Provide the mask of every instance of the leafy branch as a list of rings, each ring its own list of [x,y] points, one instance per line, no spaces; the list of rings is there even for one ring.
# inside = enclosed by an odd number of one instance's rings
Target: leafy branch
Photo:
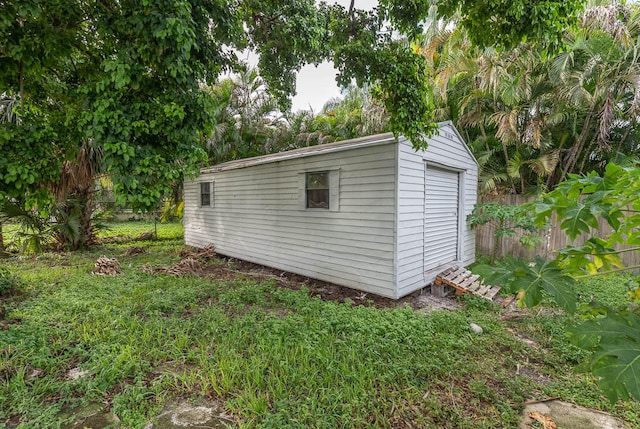
[[[640,265],[624,266],[619,253],[640,251],[638,246],[616,250],[613,246],[640,244],[640,167],[625,167],[609,164],[602,175],[591,173],[585,176],[572,175],[555,189],[543,196],[541,200],[524,206],[537,226],[543,226],[555,215],[563,231],[573,240],[584,234],[591,235],[601,227],[601,222],[608,224],[613,230],[606,238],[590,237],[584,244],[559,250],[556,259],[549,262],[538,256],[534,262],[511,258],[499,262],[496,266],[480,265],[474,269],[486,282],[501,285],[513,293],[522,292],[519,303],[530,307],[540,303],[544,293],[552,297],[559,306],[573,313],[577,308],[576,280],[639,269]],[[611,308],[592,302],[579,309],[586,321],[569,332],[572,341],[578,346],[591,352],[586,365],[598,379],[598,383],[611,402],[632,397],[640,401],[640,284],[637,279],[630,281],[629,304],[622,308]]]

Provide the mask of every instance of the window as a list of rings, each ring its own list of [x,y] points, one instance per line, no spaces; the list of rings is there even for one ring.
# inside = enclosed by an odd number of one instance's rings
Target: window
[[[323,171],[321,172],[307,172],[306,175],[305,187],[306,197],[306,208],[311,208],[330,209],[330,190],[329,171]]]
[[[339,189],[340,187],[340,168],[329,167],[329,169],[318,171],[300,171],[298,174],[298,210],[313,211],[340,212],[340,207]]]
[[[205,207],[211,206],[212,200],[213,186],[213,182],[204,182],[200,184],[200,206]]]

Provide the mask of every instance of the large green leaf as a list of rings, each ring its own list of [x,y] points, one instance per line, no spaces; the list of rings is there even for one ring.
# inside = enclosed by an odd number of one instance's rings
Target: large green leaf
[[[598,228],[598,223],[595,216],[593,214],[591,207],[579,202],[572,207],[566,210],[565,214],[566,218],[562,221],[561,228],[566,232],[569,237],[573,240],[583,233],[589,233],[591,228]]]
[[[612,311],[607,316],[589,320],[571,331],[571,338],[575,344],[585,349],[595,351],[589,360],[589,366],[593,374],[598,377],[598,384],[613,404],[619,399],[626,399],[632,397],[640,401],[640,317],[632,312],[618,312]]]
[[[569,246],[558,251],[558,261],[560,266],[568,273],[576,275],[582,275],[586,273],[594,275],[600,270],[610,270],[623,267],[623,264],[620,255],[615,249],[608,247],[606,241],[597,237],[592,237],[580,246]]]
[[[531,307],[540,303],[545,293],[551,295],[557,304],[564,309],[572,312],[576,310],[576,297],[573,278],[565,274],[555,261],[549,261],[537,256],[534,263],[525,260],[508,257],[501,261],[495,266],[479,265],[472,270],[482,277],[486,283],[500,286],[513,293],[524,292],[520,304]]]

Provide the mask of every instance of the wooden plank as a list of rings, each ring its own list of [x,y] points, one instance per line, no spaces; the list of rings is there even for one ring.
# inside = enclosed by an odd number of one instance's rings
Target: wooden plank
[[[452,281],[457,284],[460,285],[472,274],[469,271],[465,271],[465,272],[459,275],[453,280]]]
[[[452,281],[461,274],[464,273],[465,269],[464,268],[460,268],[450,273],[443,277],[444,280]]]
[[[462,282],[460,284],[461,287],[466,288],[473,285],[477,280],[480,277],[477,275],[472,275],[470,276]]]
[[[480,296],[484,296],[491,288],[493,286],[489,285],[484,285],[482,288],[475,293],[476,294]]]
[[[433,293],[443,297],[445,293],[445,285],[453,287],[457,296],[465,294],[473,294],[487,299],[492,300],[501,288],[500,286],[485,285],[479,282],[479,275],[473,275],[468,269],[454,267],[444,271],[436,277]]]
[[[485,294],[485,298],[492,300],[497,294],[500,291],[501,287],[499,286],[493,286],[487,294]]]
[[[471,274],[470,272],[465,270],[465,271],[457,275],[455,279],[451,280],[453,282],[457,284],[459,284],[463,282],[467,279],[468,279]]]
[[[482,288],[482,284],[481,283],[476,281],[476,282],[468,286],[466,286],[466,289],[471,293],[476,293]]]
[[[439,277],[443,277],[446,276],[453,271],[457,269],[457,267],[451,267],[447,269],[440,274],[439,273]]]

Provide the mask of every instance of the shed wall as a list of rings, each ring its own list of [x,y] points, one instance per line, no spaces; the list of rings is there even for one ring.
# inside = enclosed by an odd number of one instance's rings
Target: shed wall
[[[382,144],[211,173],[204,173],[196,181],[185,181],[185,244],[202,247],[213,243],[219,253],[283,270],[389,297],[395,297],[396,157],[396,142]],[[339,185],[339,209],[335,211],[317,209],[305,210],[301,204],[300,176],[306,171],[337,170]],[[214,181],[213,207],[199,207],[199,182]]]
[[[424,246],[425,168],[425,163],[452,169],[461,172],[461,205],[459,215],[461,217],[459,262],[465,267],[475,261],[475,235],[466,219],[471,212],[477,199],[477,187],[478,165],[453,127],[446,123],[441,125],[439,133],[429,139],[429,145],[426,150],[416,152],[412,147],[411,142],[404,138],[400,139],[398,149],[399,174],[398,179],[398,280],[398,297],[404,296],[423,287],[434,280],[437,273],[424,273]]]

